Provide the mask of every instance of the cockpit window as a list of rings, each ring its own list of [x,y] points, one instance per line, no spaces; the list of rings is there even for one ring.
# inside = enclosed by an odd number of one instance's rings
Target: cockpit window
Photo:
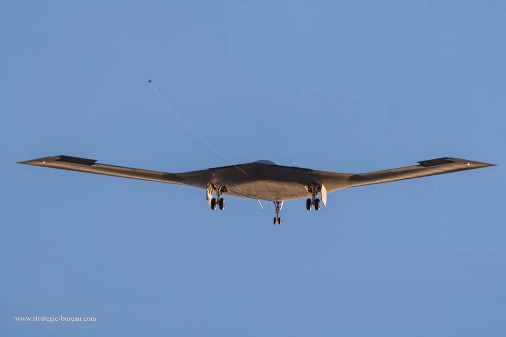
[[[255,163],[263,164],[276,165],[274,162],[267,160],[257,160],[259,161],[255,161]]]

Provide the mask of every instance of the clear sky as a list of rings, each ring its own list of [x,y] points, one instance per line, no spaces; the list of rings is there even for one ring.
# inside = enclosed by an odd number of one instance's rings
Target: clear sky
[[[2,1],[0,5],[0,336],[417,336],[506,336],[506,263],[504,199],[506,56],[506,2],[500,1]],[[305,211],[305,200],[285,202],[282,226],[272,226],[273,204],[265,202],[262,210],[255,200],[228,197],[226,211],[211,211],[199,189],[17,165],[16,161],[61,154],[97,159],[104,163],[176,172],[230,164],[193,137],[165,108],[146,82],[151,79],[183,120],[236,164],[265,159],[281,164],[342,172],[364,172],[415,164],[420,160],[449,156],[496,163],[497,167],[408,181],[338,191],[329,196],[328,206],[318,213]],[[62,316],[97,316],[97,323],[15,323],[15,316]]]

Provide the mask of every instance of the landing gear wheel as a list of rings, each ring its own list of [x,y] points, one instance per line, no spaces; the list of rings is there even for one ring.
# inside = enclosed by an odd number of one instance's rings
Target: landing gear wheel
[[[318,210],[316,211],[320,210],[321,206],[320,205],[320,199],[315,199],[314,206],[315,206],[315,210]]]
[[[277,221],[280,226],[281,223],[281,217],[278,217]]]
[[[281,224],[281,218],[279,217],[274,217],[273,220],[273,224]]]
[[[215,210],[216,208],[216,203],[217,205],[216,200],[216,198],[212,198],[211,201],[210,205],[212,210]]]
[[[224,199],[222,198],[220,198],[218,204],[219,204],[219,208],[220,210],[224,210],[225,204]]]
[[[274,217],[273,220],[273,221],[274,226],[277,222],[277,217]]]
[[[307,199],[306,202],[306,208],[308,211],[311,210],[312,206],[312,202],[311,199]]]

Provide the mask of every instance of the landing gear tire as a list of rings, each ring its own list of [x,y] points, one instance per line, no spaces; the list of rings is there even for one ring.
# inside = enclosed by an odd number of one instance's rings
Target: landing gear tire
[[[224,210],[225,206],[225,203],[223,198],[220,198],[218,204],[219,204],[219,208],[220,210]]]
[[[316,211],[320,210],[321,206],[320,205],[320,199],[315,199],[314,206],[315,206],[315,210],[318,210]]]
[[[281,217],[274,217],[273,220],[273,224],[281,224]]]
[[[212,210],[215,210],[216,208],[216,203],[217,205],[216,198],[212,198],[211,201],[210,206]]]
[[[307,199],[306,202],[306,208],[308,211],[311,210],[312,206],[312,202],[311,199]]]

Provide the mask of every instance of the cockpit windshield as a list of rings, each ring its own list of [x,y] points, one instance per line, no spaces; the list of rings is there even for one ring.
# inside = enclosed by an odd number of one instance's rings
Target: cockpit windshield
[[[273,165],[277,165],[273,162],[268,160],[257,160],[259,161],[255,161],[255,163],[264,164]]]

